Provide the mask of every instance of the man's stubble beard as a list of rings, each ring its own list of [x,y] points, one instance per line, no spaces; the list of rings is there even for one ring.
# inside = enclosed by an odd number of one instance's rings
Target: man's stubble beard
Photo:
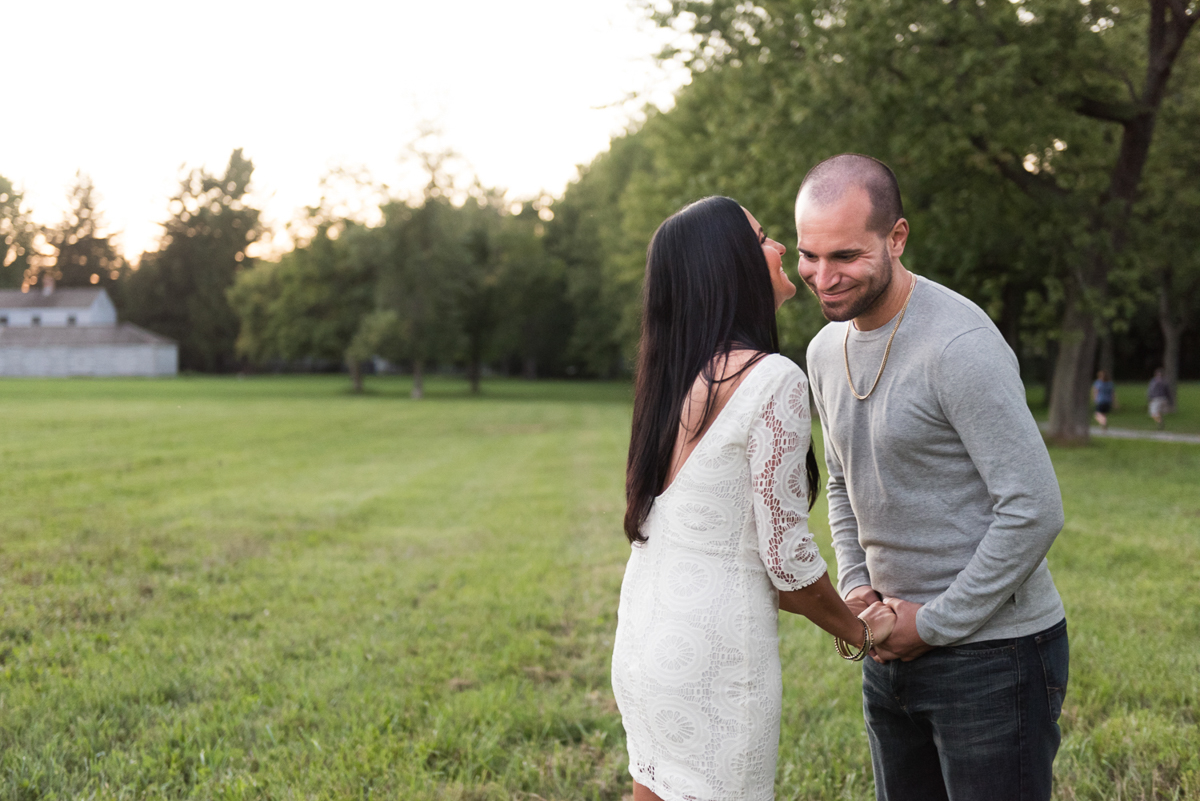
[[[890,286],[893,271],[890,259],[885,255],[885,262],[882,266],[881,275],[877,274],[872,277],[872,281],[865,286],[861,295],[850,303],[846,309],[841,311],[833,310],[824,303],[814,289],[805,282],[808,287],[817,299],[823,315],[831,322],[842,322],[854,319],[872,310],[883,298]],[[874,280],[879,278],[879,284]]]

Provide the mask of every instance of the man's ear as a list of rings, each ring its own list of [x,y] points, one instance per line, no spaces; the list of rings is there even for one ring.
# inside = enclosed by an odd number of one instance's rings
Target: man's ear
[[[910,230],[908,222],[905,218],[900,218],[893,227],[887,238],[887,243],[890,257],[894,259],[899,259],[904,252]]]

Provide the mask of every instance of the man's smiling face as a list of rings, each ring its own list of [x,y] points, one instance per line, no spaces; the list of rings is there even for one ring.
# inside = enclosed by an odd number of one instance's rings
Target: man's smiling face
[[[817,298],[825,318],[834,321],[851,320],[870,310],[889,288],[893,271],[890,248],[892,237],[866,228],[873,212],[870,197],[864,189],[851,186],[833,203],[825,204],[814,201],[803,191],[798,199],[796,213],[799,259],[798,270],[801,278]]]

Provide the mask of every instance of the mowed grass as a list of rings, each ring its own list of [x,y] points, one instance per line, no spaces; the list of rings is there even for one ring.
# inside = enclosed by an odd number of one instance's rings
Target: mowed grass
[[[620,384],[489,381],[476,399],[455,379],[434,379],[425,401],[413,402],[404,379],[371,379],[367,396],[350,396],[341,377],[126,381],[9,381],[0,385],[0,799],[181,798],[619,799],[628,792],[623,735],[607,681],[619,583],[628,551],[620,527],[630,389]],[[1100,440],[1087,448],[1052,451],[1067,502],[1068,525],[1049,556],[1072,626],[1072,677],[1065,707],[1057,793],[1060,799],[1200,798],[1200,635],[1200,491],[1200,446]],[[827,637],[800,619],[780,623],[786,697],[777,792],[780,799],[873,798],[856,668],[837,659]],[[832,565],[823,500],[811,522]]]
[[[1156,425],[1148,413],[1148,402],[1146,398],[1147,383],[1121,382],[1116,385],[1116,408],[1107,415],[1110,428],[1118,428],[1140,430],[1156,430]],[[1180,433],[1200,434],[1200,382],[1180,382],[1177,393],[1176,409],[1164,417],[1164,431]],[[1029,390],[1029,399],[1039,420],[1048,420],[1048,410],[1045,403],[1045,385],[1030,385]]]

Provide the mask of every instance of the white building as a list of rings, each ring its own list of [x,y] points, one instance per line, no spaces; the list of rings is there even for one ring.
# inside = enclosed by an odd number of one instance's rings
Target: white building
[[[0,376],[154,376],[175,375],[178,371],[178,347],[175,342],[129,323],[118,322],[115,308],[105,289],[71,288],[56,290],[51,282],[39,291],[0,290]]]

